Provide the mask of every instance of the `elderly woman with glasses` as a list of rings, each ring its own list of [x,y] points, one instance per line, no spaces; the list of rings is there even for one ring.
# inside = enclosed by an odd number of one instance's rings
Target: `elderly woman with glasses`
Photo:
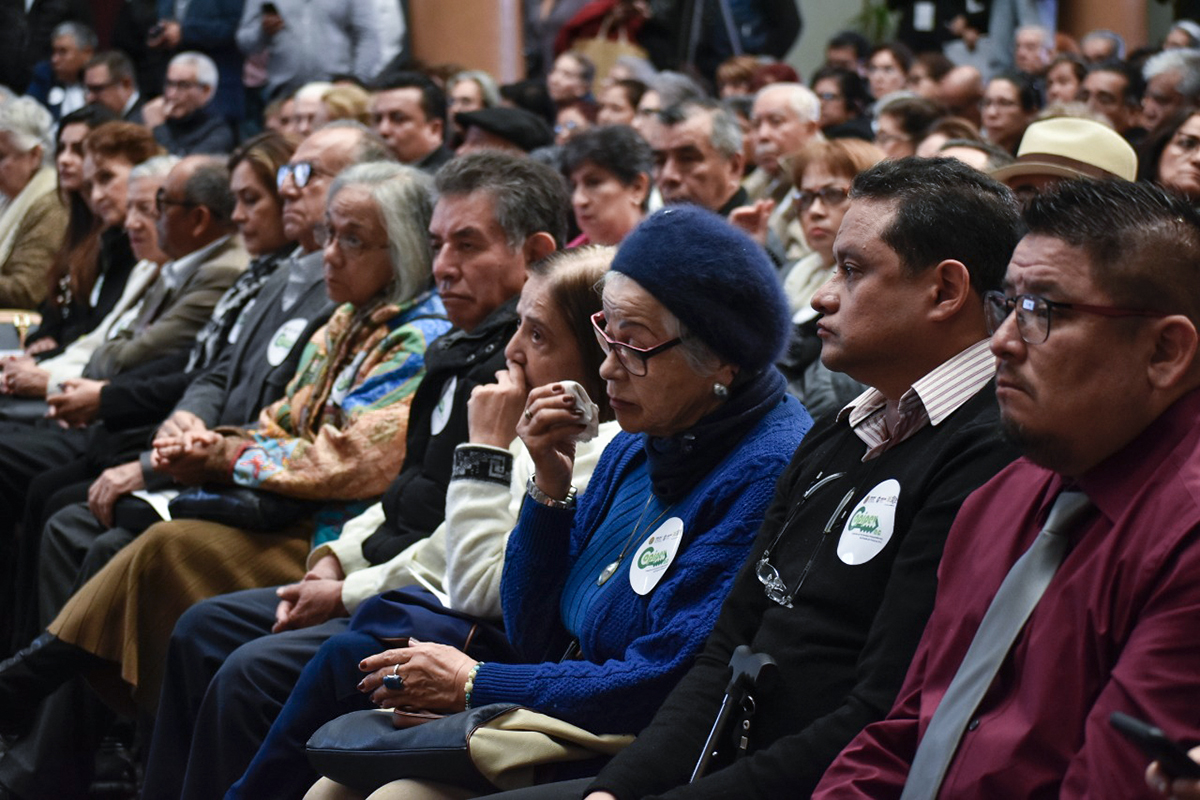
[[[622,430],[605,451],[584,494],[572,489],[573,441],[583,425],[579,399],[555,383],[531,391],[518,431],[535,465],[521,514],[508,543],[501,587],[504,627],[512,652],[482,664],[452,646],[418,641],[346,664],[347,671],[365,673],[359,690],[381,706],[455,712],[496,702],[514,702],[599,733],[635,734],[644,726],[701,647],[768,505],[778,473],[812,422],[799,403],[785,396],[783,379],[772,365],[787,332],[787,309],[769,259],[753,241],[707,210],[678,206],[652,216],[624,240],[603,283],[602,310],[591,317],[606,357],[600,368],[612,409]],[[308,796],[340,790],[323,781]],[[390,785],[379,796],[395,796],[404,788]],[[440,779],[451,784],[462,777],[447,774]]]
[[[793,201],[805,239],[813,252],[797,262],[784,274],[784,291],[794,312],[808,313],[812,292],[825,281],[834,262],[833,244],[848,206],[848,190],[858,174],[884,158],[883,151],[871,144],[855,138],[812,142],[792,159]]]
[[[8,201],[0,217],[0,307],[32,309],[46,296],[50,283],[48,274],[66,230],[68,214],[58,193],[55,168],[47,163],[48,144],[52,141],[53,118],[38,102],[29,98],[17,98],[0,105],[0,191]]]
[[[105,695],[118,709],[133,700],[143,712],[154,712],[167,640],[179,615],[200,599],[246,587],[284,584],[301,578],[311,537],[318,543],[335,538],[341,524],[382,494],[402,464],[409,405],[424,372],[427,345],[450,328],[442,303],[431,289],[431,254],[426,233],[433,206],[429,179],[418,171],[393,164],[363,164],[343,172],[330,187],[327,221],[320,238],[325,245],[325,284],[330,298],[341,305],[312,338],[282,399],[262,410],[256,425],[187,431],[155,441],[155,467],[186,485],[202,484],[232,501],[217,508],[227,524],[194,518],[153,525],[82,587],[36,643],[0,666],[0,726],[13,727],[35,710],[41,698],[68,677],[88,669],[120,688]],[[252,512],[266,518],[257,522],[243,516]]]

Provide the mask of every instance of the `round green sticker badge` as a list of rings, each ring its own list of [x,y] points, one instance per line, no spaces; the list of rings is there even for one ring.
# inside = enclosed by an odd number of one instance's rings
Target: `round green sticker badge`
[[[852,566],[868,562],[882,551],[891,539],[895,526],[895,513],[901,488],[898,480],[890,479],[875,486],[858,502],[845,525],[837,546],[837,555],[842,562]]]
[[[682,520],[677,517],[670,517],[636,549],[630,565],[629,579],[632,589],[639,595],[644,596],[654,589],[673,561],[680,546],[684,529]]]
[[[457,375],[448,380],[431,415],[430,425],[431,435],[436,436],[444,430],[452,414],[455,393],[457,386]]]
[[[303,318],[293,318],[280,326],[275,333],[268,347],[267,358],[269,364],[273,367],[277,367],[285,361],[308,324],[307,320]]]

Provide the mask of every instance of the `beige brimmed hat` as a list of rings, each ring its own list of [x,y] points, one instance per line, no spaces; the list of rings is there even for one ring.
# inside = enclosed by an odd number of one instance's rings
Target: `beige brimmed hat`
[[[1067,178],[1107,178],[1118,177],[1132,182],[1136,179],[1138,163],[1135,150],[1119,133],[1104,124],[1088,119],[1069,117],[1059,117],[1034,122],[1027,128],[1021,142],[1015,163],[992,170],[991,176],[1003,183],[1014,177],[1029,175],[1049,175]]]

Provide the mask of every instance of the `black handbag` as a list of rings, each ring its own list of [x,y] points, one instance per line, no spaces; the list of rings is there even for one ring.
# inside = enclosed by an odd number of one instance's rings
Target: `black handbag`
[[[409,778],[452,782],[456,785],[482,792],[491,792],[495,789],[474,766],[468,753],[468,742],[471,734],[479,725],[520,707],[511,703],[497,703],[446,716],[420,725],[399,729],[394,726],[391,713],[372,710],[349,713],[326,723],[307,742],[308,760],[315,770],[328,778],[365,794],[398,779]]]
[[[513,703],[493,703],[405,728],[396,728],[392,713],[375,710],[352,712],[323,725],[307,742],[307,756],[314,769],[328,778],[366,795],[395,780],[410,779],[433,781],[483,793],[520,788],[536,783],[557,766],[573,762],[587,768],[582,774],[595,774],[605,760],[632,742],[633,736],[596,735],[572,725]]]
[[[238,486],[205,485],[186,489],[169,502],[168,509],[173,519],[201,519],[237,528],[263,532],[277,531],[314,514],[322,506],[318,502],[286,497],[276,493]]]

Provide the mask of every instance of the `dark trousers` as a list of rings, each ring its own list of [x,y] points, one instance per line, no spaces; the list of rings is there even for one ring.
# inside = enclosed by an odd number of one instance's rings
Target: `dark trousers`
[[[241,776],[291,692],[300,673],[323,642],[346,628],[349,619],[337,619],[307,629],[271,634],[278,599],[273,588],[245,590],[205,600],[191,607],[176,624],[169,646],[162,692],[146,769],[142,799],[219,798]],[[271,790],[261,797],[280,796]]]
[[[29,425],[0,422],[0,555],[4,564],[0,586],[0,649],[17,650],[38,632],[35,623],[38,614],[39,592],[36,584],[43,541],[42,532],[51,516],[66,505],[86,500],[89,485],[106,467],[135,458],[149,436],[148,429],[133,429],[114,434],[97,425],[82,429],[64,429],[48,419]],[[131,498],[125,498],[117,503],[118,512],[127,504],[145,505]]]
[[[133,540],[147,525],[142,526],[108,528],[91,513],[86,503],[75,503],[67,506],[50,517],[45,526],[42,535],[41,555],[36,566],[38,579],[38,628],[43,631],[55,617],[75,591],[91,577],[100,571],[117,552]],[[145,522],[160,521],[157,515],[145,502],[132,498],[124,498],[120,501],[139,505],[154,518]]]
[[[0,758],[0,784],[26,800],[51,797],[70,800],[87,798],[93,775],[95,751],[115,716],[94,693],[82,677],[71,680],[44,701],[29,732],[14,742]],[[56,514],[46,528],[52,545],[47,562],[59,571],[60,580],[48,582],[39,579],[40,599],[51,620],[76,588],[101,569],[116,552],[134,537],[125,530],[106,531],[84,505],[67,507],[62,516]],[[69,535],[76,537],[77,546],[68,549],[62,542]]]
[[[525,788],[496,793],[488,796],[490,800],[579,800],[584,797],[584,792],[588,786],[595,782],[594,776],[573,780],[537,785]]]
[[[362,625],[371,631],[354,629],[337,634],[323,643],[299,676],[292,691],[243,776],[226,795],[227,799],[272,797],[277,799],[300,798],[319,777],[308,765],[304,745],[320,726],[342,714],[372,707],[367,697],[356,688],[363,675],[357,664],[364,658],[394,645],[386,640],[414,635],[420,639],[462,647],[470,636],[471,645],[467,651],[473,658],[490,661],[512,661],[514,654],[498,628],[445,609],[426,591],[408,589],[377,596],[360,607],[351,624],[355,629]]]
[[[20,524],[25,514],[26,501],[35,478],[45,471],[76,460],[86,447],[86,432],[75,429],[63,429],[44,420],[34,424],[0,423],[0,558],[2,581],[0,585],[0,650],[7,652],[21,646],[15,622],[18,611],[29,608],[29,597],[34,588],[26,565],[36,562],[36,550],[41,528],[21,530]]]
[[[49,470],[38,475],[31,483],[27,494],[24,513],[11,567],[14,572],[13,581],[6,587],[12,591],[9,600],[11,650],[15,651],[26,645],[44,629],[46,622],[39,618],[40,587],[39,578],[44,529],[50,517],[65,506],[86,501],[90,483],[83,469],[84,465],[80,459],[63,467]]]
[[[321,725],[345,713],[373,707],[367,696],[357,690],[357,684],[363,676],[357,666],[359,661],[386,648],[375,637],[356,631],[347,631],[331,638],[321,647],[297,680],[293,691],[243,775],[228,792],[226,800],[272,797],[278,800],[299,800],[319,776],[308,763],[305,751],[306,742]]]
[[[0,757],[0,784],[24,800],[41,800],[48,797],[57,800],[87,800],[93,776],[95,752],[114,718],[113,712],[99,700],[84,678],[78,677],[70,680],[43,701],[31,730],[10,746]]]
[[[10,746],[0,759],[0,784],[27,800],[52,797],[67,800],[87,797],[93,775],[95,751],[115,716],[92,691],[83,678],[75,678],[48,697],[39,710],[31,730]],[[46,525],[38,578],[38,596],[42,629],[49,623],[78,587],[98,572],[120,549],[134,539],[135,533],[123,528],[107,529],[92,515],[84,503],[68,506],[52,516]],[[149,510],[149,505],[130,499]]]

